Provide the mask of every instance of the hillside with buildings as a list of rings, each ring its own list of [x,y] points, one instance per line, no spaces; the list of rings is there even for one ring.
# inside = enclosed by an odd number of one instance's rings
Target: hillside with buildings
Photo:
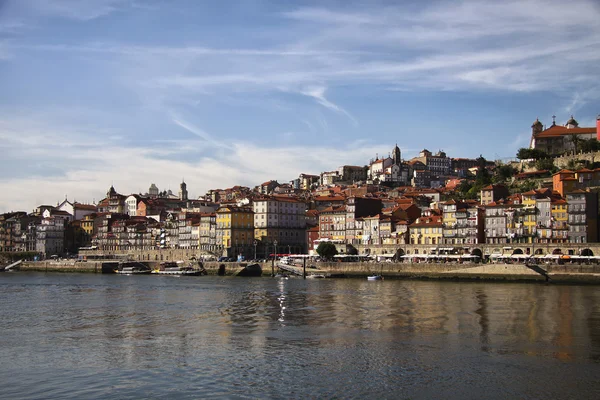
[[[83,248],[115,253],[141,250],[190,249],[202,254],[227,257],[266,258],[279,247],[279,253],[314,253],[316,244],[326,241],[336,244],[342,252],[350,252],[358,247],[397,246],[420,244],[460,249],[460,245],[527,243],[589,243],[598,241],[600,166],[593,148],[600,132],[600,117],[595,128],[582,128],[572,117],[564,127],[554,123],[547,129],[538,119],[533,124],[529,149],[519,149],[520,162],[504,163],[489,161],[482,157],[472,159],[451,157],[443,151],[434,152],[424,149],[411,159],[403,159],[401,150],[396,144],[387,156],[377,154],[365,165],[346,165],[315,175],[301,173],[289,182],[267,181],[252,188],[240,186],[222,189],[213,189],[196,199],[189,198],[186,182],[181,182],[178,193],[162,191],[153,183],[145,194],[121,194],[112,185],[98,204],[84,204],[66,199],[54,205],[41,205],[32,212],[19,211],[0,215],[0,253],[22,253],[37,254],[44,258],[74,254]]]

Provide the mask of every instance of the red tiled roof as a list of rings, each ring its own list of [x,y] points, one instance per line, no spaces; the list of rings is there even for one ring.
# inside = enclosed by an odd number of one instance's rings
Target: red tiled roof
[[[562,136],[566,135],[585,134],[592,134],[596,133],[596,127],[586,128],[567,128],[566,126],[554,125],[549,128],[543,131],[536,135],[535,134],[535,138],[546,138]]]
[[[51,215],[66,215],[70,216],[71,214],[65,211],[61,210],[51,210]]]
[[[314,201],[345,201],[345,198],[341,196],[315,196],[314,199]]]
[[[89,204],[85,204],[76,202],[74,203],[74,207],[75,209],[86,210],[97,210],[97,208],[95,205]]]
[[[574,171],[572,171],[567,169],[563,169],[559,171],[552,175],[555,176],[553,175],[564,174],[574,174]]]
[[[342,212],[346,210],[346,206],[342,206],[336,207],[330,206],[321,211],[321,214],[327,213],[338,212]]]
[[[275,183],[277,181],[272,180],[270,181],[268,181],[261,184],[260,186],[267,186],[271,184],[271,183]]]

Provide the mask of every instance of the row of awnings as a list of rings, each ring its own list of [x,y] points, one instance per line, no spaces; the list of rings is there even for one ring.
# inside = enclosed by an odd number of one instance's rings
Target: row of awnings
[[[504,254],[495,253],[490,255],[490,258],[494,258],[527,259],[531,258],[540,259],[555,259],[553,260],[560,259],[600,259],[600,256],[587,256],[573,255],[551,254],[542,255],[540,254],[536,255],[520,254],[502,255]]]
[[[476,255],[465,254],[461,255],[454,254],[450,255],[445,255],[425,254],[407,254],[400,257],[405,258],[409,258],[432,259],[437,259],[435,258],[444,259],[450,258],[457,259],[467,259],[480,258],[480,256]]]

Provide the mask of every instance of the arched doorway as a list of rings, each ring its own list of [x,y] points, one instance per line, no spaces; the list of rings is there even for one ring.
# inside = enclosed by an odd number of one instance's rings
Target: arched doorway
[[[482,262],[484,261],[483,257],[483,253],[481,249],[477,248],[475,248],[471,251],[470,255],[472,256],[472,261],[477,262]]]
[[[404,253],[403,249],[397,249],[394,255],[393,260],[396,261],[401,261],[403,260],[402,257],[405,253]]]
[[[518,248],[514,250],[512,254],[515,255],[519,254],[523,254],[523,250],[519,248]]]
[[[538,249],[540,248],[536,249],[534,254],[537,255],[542,255],[543,253],[543,249]]]
[[[586,248],[581,250],[581,256],[594,256],[594,253],[590,250],[592,249]]]
[[[482,250],[478,248],[476,248],[472,250],[470,254],[474,256],[477,256],[481,258],[483,255]]]
[[[555,255],[562,254],[562,250],[558,248],[557,248],[553,250],[552,254]]]

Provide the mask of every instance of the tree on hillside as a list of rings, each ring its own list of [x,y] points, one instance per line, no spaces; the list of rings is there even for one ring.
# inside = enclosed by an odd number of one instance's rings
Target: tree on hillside
[[[582,152],[587,152],[600,151],[600,142],[596,139],[590,139],[588,140],[583,140],[580,145],[580,148]]]
[[[537,183],[533,180],[527,180],[514,188],[517,189],[513,192],[518,193],[522,193],[527,192],[536,188],[537,188]]]
[[[547,170],[553,173],[556,172],[557,168],[554,164],[554,160],[550,158],[545,158],[547,159],[540,159],[535,162],[535,166],[537,170]]]
[[[517,171],[512,165],[500,165],[496,167],[495,174],[493,178],[493,181],[497,183],[504,182],[508,180],[514,175],[518,172]]]
[[[477,169],[475,185],[484,186],[490,184],[492,181],[491,176],[489,172],[486,167],[488,161],[484,157],[480,155],[477,159],[478,165],[478,169]]]
[[[540,159],[547,158],[549,157],[547,153],[538,149],[522,148],[520,148],[517,153],[516,156],[521,160],[525,160],[532,159],[536,160]]]
[[[316,250],[316,251],[319,255],[321,257],[328,260],[332,259],[333,257],[334,256],[338,254],[338,252],[334,244],[330,242],[321,242],[318,246]]]
[[[473,186],[473,182],[466,179],[464,179],[456,186],[455,191],[454,190],[455,195],[451,197],[457,200],[462,200],[467,198],[467,194],[472,187]]]
[[[574,148],[574,150],[575,154],[579,153],[580,150],[582,145],[585,140],[579,137],[579,135],[575,134],[569,136],[569,139]]]

